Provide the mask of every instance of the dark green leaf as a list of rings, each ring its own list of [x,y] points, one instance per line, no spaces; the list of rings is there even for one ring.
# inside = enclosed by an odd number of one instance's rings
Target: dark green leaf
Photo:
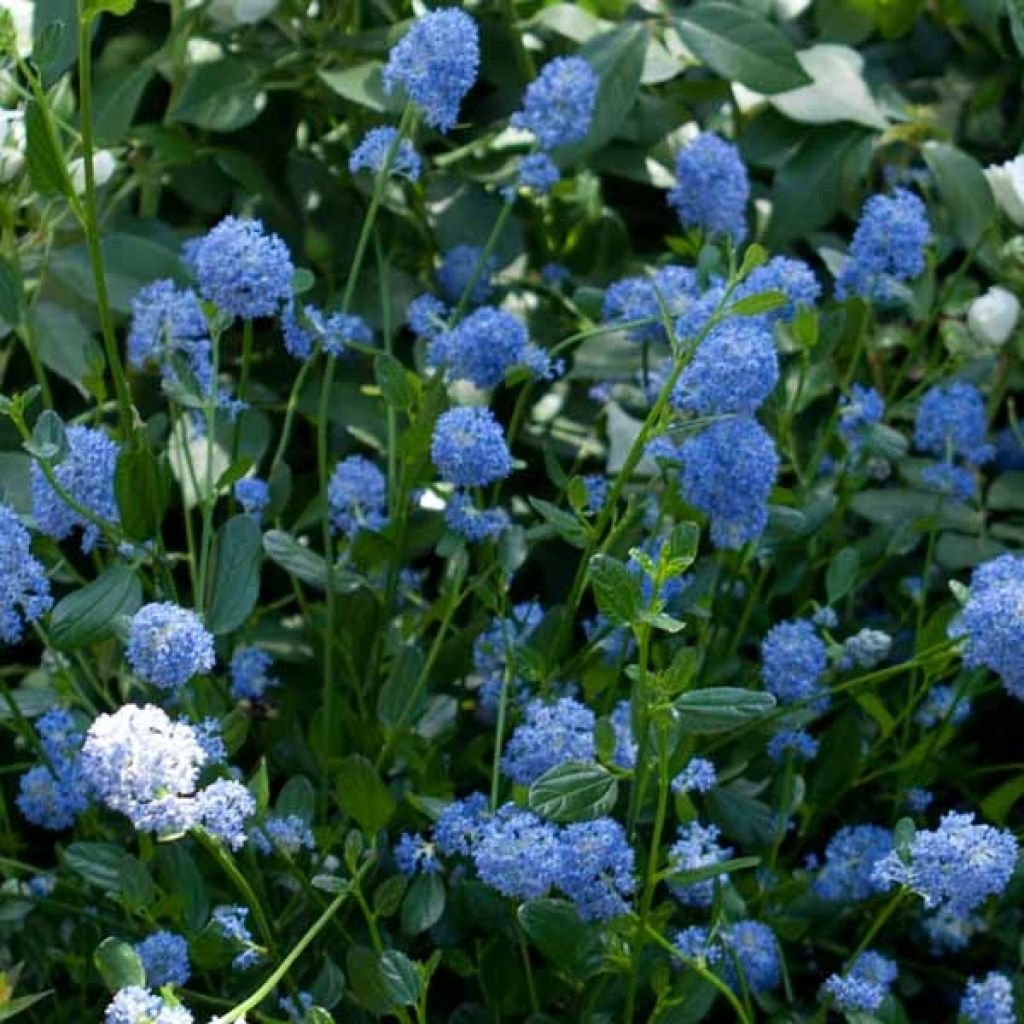
[[[284,817],[291,815],[300,819],[308,825],[312,823],[315,814],[316,798],[313,784],[304,776],[294,776],[287,781],[279,794],[275,803],[275,814]]]
[[[748,296],[732,304],[729,308],[729,315],[756,316],[782,307],[789,301],[786,295],[778,291],[769,291]]]
[[[682,731],[689,734],[707,734],[728,731],[770,713],[776,705],[775,699],[770,693],[730,687],[718,687],[690,691],[677,698],[674,705],[679,713],[679,724]]]
[[[576,516],[543,499],[529,497],[530,503],[547,524],[551,526],[562,539],[573,546],[581,549],[586,546],[588,537],[587,529]]]
[[[169,480],[153,452],[149,448],[135,449],[124,448],[118,457],[115,475],[115,493],[121,515],[121,527],[127,538],[141,543],[158,536],[169,496]]]
[[[527,936],[546,958],[563,967],[571,967],[581,962],[596,943],[592,930],[582,921],[573,904],[565,900],[544,898],[521,904],[517,913],[519,922]]]
[[[381,1016],[390,1012],[395,1008],[395,1003],[383,981],[381,967],[378,957],[370,948],[355,946],[349,949],[346,955],[346,971],[353,996],[358,1004],[375,1014]]]
[[[860,564],[860,557],[858,551],[851,547],[845,547],[838,551],[828,568],[826,576],[826,588],[829,605],[834,604],[846,596],[855,585]]]
[[[401,922],[403,932],[408,935],[417,935],[435,925],[444,912],[446,897],[444,882],[440,875],[432,872],[418,875],[413,879],[402,903]]]
[[[114,70],[97,83],[94,104],[94,133],[97,141],[103,143],[121,143],[127,135],[144,92],[155,72],[153,67],[147,63],[128,65]]]
[[[328,957],[324,960],[311,988],[314,1004],[329,1010],[333,1010],[343,997],[345,989],[345,976],[341,969],[335,962]]]
[[[19,275],[13,264],[6,257],[0,256],[0,320],[11,327],[15,327],[21,322],[23,303],[23,286]]]
[[[331,91],[356,104],[379,113],[397,113],[401,111],[404,102],[399,90],[390,95],[384,91],[381,74],[383,67],[382,63],[371,61],[340,70],[321,71],[319,76]]]
[[[279,530],[271,530],[263,535],[263,550],[267,557],[286,572],[309,585],[325,590],[327,577],[326,564],[322,556],[302,544],[290,534]],[[335,593],[350,593],[361,587],[361,581],[351,573],[336,569],[333,575]]]
[[[761,862],[761,858],[756,856],[743,857],[724,860],[695,869],[671,874],[668,878],[672,884],[691,885],[704,881],[717,878],[722,875],[758,867]]]
[[[974,158],[953,146],[929,140],[923,147],[923,154],[951,218],[953,232],[964,247],[968,249],[976,246],[993,220],[996,208],[992,191],[980,166]]]
[[[10,1020],[36,1003],[52,994],[52,990],[13,998],[0,1005],[0,1021]]]
[[[146,986],[145,970],[138,955],[130,944],[114,937],[108,937],[101,942],[94,952],[94,962],[108,990],[112,993],[129,986]]]
[[[59,415],[52,410],[47,409],[40,414],[33,427],[30,441],[24,444],[25,449],[34,457],[44,462],[59,463],[65,458],[68,452],[68,443],[64,425]]]
[[[260,527],[254,517],[236,514],[218,529],[213,547],[210,598],[206,616],[206,625],[215,635],[232,632],[243,624],[255,606],[259,596],[259,573],[262,548]]]
[[[40,302],[31,307],[29,316],[40,359],[49,370],[73,384],[83,393],[103,397],[103,380],[106,363],[102,350],[90,331],[75,312],[52,303]]]
[[[125,863],[129,856],[123,849],[110,843],[78,841],[71,844],[64,853],[64,859],[68,867],[88,882],[108,892],[116,893],[120,891],[120,879]]]
[[[680,36],[701,60],[728,81],[737,81],[758,92],[768,94],[786,92],[808,84],[812,81],[798,62],[792,46],[782,32],[764,18],[747,8],[729,3],[712,2],[698,5],[685,11],[676,22]]]
[[[349,815],[368,833],[375,833],[385,826],[394,813],[396,806],[394,798],[382,780],[377,770],[369,760],[358,754],[350,754],[341,762],[336,775],[336,794],[338,803],[344,812]]]
[[[58,650],[73,650],[106,638],[116,632],[120,617],[133,615],[142,604],[142,587],[134,572],[122,563],[115,563],[96,579],[61,599],[53,610],[50,631],[51,640]]]
[[[408,372],[400,362],[389,354],[381,352],[374,358],[374,365],[376,381],[385,400],[389,406],[401,410],[408,410],[415,402],[420,389],[418,378]]]
[[[26,153],[29,177],[34,188],[42,194],[58,193],[70,198],[74,194],[66,167],[66,158],[58,147],[59,143],[46,116],[35,100],[28,100],[25,109]]]
[[[642,585],[638,574],[631,573],[624,563],[610,556],[599,554],[592,557],[589,566],[589,575],[595,599],[600,610],[613,625],[629,625],[638,620],[642,604]]]
[[[532,784],[529,791],[529,807],[543,818],[560,823],[589,820],[610,812],[617,800],[618,788],[615,778],[599,764],[583,762],[569,762],[552,767]]]
[[[265,101],[265,96],[250,64],[240,59],[229,57],[212,62],[194,64],[188,74],[170,114],[172,121],[190,124],[203,129],[218,132],[234,132],[252,123],[262,111]]]
[[[380,975],[384,990],[395,1005],[402,1006],[411,1006],[416,1004],[419,998],[421,988],[419,975],[414,964],[399,950],[392,949],[384,952],[380,960]]]
[[[416,709],[413,703],[415,695],[414,690],[419,678],[425,659],[419,648],[411,645],[403,645],[399,650],[392,664],[390,672],[378,695],[377,714],[379,722],[387,728],[395,728],[402,724],[408,724],[414,715]]]

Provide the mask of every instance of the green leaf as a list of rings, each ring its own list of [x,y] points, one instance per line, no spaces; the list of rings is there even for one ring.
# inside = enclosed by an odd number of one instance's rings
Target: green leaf
[[[206,625],[215,635],[232,632],[243,624],[255,606],[259,596],[259,573],[262,548],[260,527],[252,516],[236,515],[223,524],[217,532],[213,547],[210,597],[206,615]]]
[[[677,698],[674,705],[679,714],[679,724],[682,732],[689,734],[707,734],[728,731],[768,714],[775,708],[776,700],[770,693],[731,687],[718,687],[690,691]]]
[[[345,977],[340,967],[328,957],[324,957],[321,968],[311,987],[311,992],[315,1006],[333,1010],[343,997],[345,990]]]
[[[782,307],[789,301],[786,295],[778,291],[768,291],[746,297],[732,304],[727,312],[731,315],[756,316]]]
[[[951,218],[953,232],[964,248],[970,249],[977,245],[992,222],[996,211],[995,201],[989,184],[981,167],[973,157],[951,145],[930,141],[923,146],[923,154]]]
[[[838,551],[829,565],[826,576],[826,587],[828,602],[831,606],[846,596],[853,588],[855,584],[860,565],[860,557],[857,549],[850,547],[845,547]]]
[[[295,816],[308,825],[312,823],[315,813],[316,799],[314,787],[308,778],[304,776],[294,776],[287,781],[280,792],[275,803],[275,813],[281,817]]]
[[[101,942],[94,952],[94,962],[109,991],[114,992],[129,986],[146,986],[145,971],[139,956],[130,944],[114,937],[108,937]]]
[[[52,612],[50,635],[52,643],[58,650],[69,651],[89,645],[115,634],[120,617],[133,615],[142,604],[142,587],[134,572],[124,563],[115,563],[96,579],[61,599]]]
[[[747,857],[734,858],[686,871],[674,873],[669,876],[669,880],[674,884],[685,885],[691,885],[704,881],[717,878],[721,875],[754,868],[760,865],[762,859],[757,856],[745,856]]]
[[[34,189],[43,194],[61,194],[69,198],[74,194],[67,171],[65,155],[58,149],[59,143],[51,131],[45,114],[35,100],[28,100],[25,109],[26,155],[29,176]]]
[[[21,323],[23,304],[23,289],[22,282],[18,273],[14,266],[6,257],[0,256],[0,320],[12,328]]]
[[[65,428],[60,416],[53,410],[47,409],[40,414],[33,426],[30,441],[24,443],[25,450],[34,457],[44,462],[59,463],[65,458],[69,450]]]
[[[601,612],[615,625],[630,625],[638,620],[642,606],[642,584],[638,574],[631,573],[624,563],[608,555],[598,554],[591,558],[588,571],[596,602]]]
[[[409,886],[410,879],[402,874],[396,874],[385,879],[378,885],[373,894],[373,908],[376,915],[383,918],[390,917],[398,911],[402,900]]]
[[[567,762],[549,769],[530,786],[528,800],[530,809],[545,819],[561,823],[590,820],[612,811],[617,799],[618,789],[616,780],[602,765],[585,762]]]
[[[82,393],[102,397],[104,393],[105,358],[102,350],[90,331],[75,312],[52,303],[40,302],[32,307],[29,314],[40,360],[49,370],[77,387]]]
[[[435,873],[418,874],[411,883],[402,903],[401,914],[402,931],[409,936],[417,935],[433,927],[441,917],[445,909],[446,895],[444,883],[440,875]]]
[[[764,94],[782,93],[809,84],[811,80],[798,61],[792,46],[780,30],[752,10],[729,3],[711,2],[688,9],[677,20],[677,29],[684,42],[703,62],[728,81],[737,81],[751,89]]]
[[[210,131],[231,133],[249,125],[259,116],[265,105],[265,95],[251,65],[240,59],[229,57],[220,60],[193,65],[170,112],[170,121],[189,124]]]
[[[370,949],[360,946],[352,946],[346,954],[346,971],[353,996],[358,1004],[378,1016],[382,1016],[392,1011],[396,1005],[383,981],[380,962],[376,954]]]
[[[360,754],[350,754],[342,760],[336,774],[336,794],[339,805],[345,813],[352,817],[365,831],[372,834],[377,832],[386,825],[393,815],[396,808],[395,800],[372,763]]]
[[[376,382],[386,403],[391,407],[401,410],[406,410],[412,407],[420,391],[419,379],[409,373],[399,361],[389,354],[382,352],[375,357],[374,366]]]
[[[85,0],[83,11],[87,18],[93,18],[102,13],[108,13],[118,16],[127,15],[135,6],[137,0]]]
[[[573,904],[565,900],[544,898],[522,904],[517,911],[518,920],[527,936],[546,958],[561,966],[571,967],[581,962],[596,943],[592,930],[580,917]]]
[[[421,985],[419,975],[414,964],[399,950],[392,949],[384,952],[380,959],[380,975],[384,991],[396,1006],[411,1006],[416,1004],[420,997]]]
[[[425,659],[420,649],[412,645],[403,645],[399,650],[392,664],[390,672],[378,695],[377,708],[378,721],[386,728],[393,729],[403,723],[408,724],[417,709],[410,706]]]
[[[1003,510],[1024,511],[1024,470],[1013,470],[1002,473],[994,479],[986,494],[986,504],[988,508],[995,510]]]
[[[553,504],[542,499],[530,497],[529,502],[534,509],[544,520],[547,524],[554,528],[559,537],[571,545],[581,549],[586,547],[589,535],[586,527],[577,517]]]
[[[262,543],[264,552],[269,559],[289,574],[310,585],[325,591],[327,576],[326,564],[322,556],[302,544],[290,534],[279,530],[270,530],[264,534]],[[352,573],[336,569],[333,575],[334,589],[336,593],[350,593],[362,586],[362,581]]]
[[[382,80],[383,65],[375,60],[340,70],[320,71],[319,76],[331,91],[349,101],[378,113],[399,113],[405,103],[398,89],[390,95],[384,91]]]
[[[68,867],[89,883],[107,892],[118,893],[120,889],[120,879],[125,863],[130,857],[123,849],[110,843],[83,841],[71,843],[64,852],[64,860]]]
[[[1024,773],[1014,777],[1003,783],[989,793],[981,802],[981,808],[984,818],[999,825],[1004,824],[1008,818],[1011,810],[1024,795]]]
[[[121,529],[130,540],[144,542],[158,536],[169,496],[169,481],[154,453],[149,448],[137,449],[124,448],[118,457],[115,474],[115,493],[121,516]]]
[[[147,86],[154,76],[155,70],[150,64],[145,63],[131,64],[115,69],[97,82],[94,100],[94,132],[96,140],[101,143],[121,143],[128,134],[137,109]]]
[[[26,995],[11,999],[4,1003],[0,1004],[0,1021],[10,1020],[36,1003],[52,994],[52,990]]]
[[[599,85],[593,118],[587,136],[581,142],[556,150],[556,161],[563,166],[576,163],[602,147],[622,129],[639,93],[648,44],[648,34],[644,26],[635,23],[621,25],[588,41],[575,55],[587,60],[598,77]]]
[[[981,517],[979,513],[966,505],[941,495],[895,487],[884,489],[869,489],[858,492],[851,500],[850,507],[859,515],[875,524],[904,528],[911,526],[920,531],[926,531],[930,525],[955,529],[965,533],[977,533],[981,524]]]

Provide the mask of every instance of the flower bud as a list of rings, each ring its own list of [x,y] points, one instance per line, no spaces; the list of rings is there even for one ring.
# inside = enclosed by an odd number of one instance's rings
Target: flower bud
[[[968,308],[967,321],[971,333],[976,341],[987,347],[997,349],[1004,345],[1017,325],[1020,312],[1020,304],[1016,296],[1006,289],[998,286],[993,286],[985,293],[973,301]]]
[[[1000,165],[992,165],[985,170],[986,177],[991,187],[998,205],[1003,212],[1015,225],[1024,227],[1024,156],[1019,156]]]
[[[241,25],[253,24],[272,14],[278,5],[278,0],[213,0],[208,9],[212,18],[221,24],[233,27]]]
[[[116,168],[116,160],[113,154],[107,150],[96,150],[93,155],[93,168],[96,188],[104,185],[112,176]],[[84,157],[77,157],[68,164],[68,173],[73,187],[76,193],[83,194],[86,190]]]

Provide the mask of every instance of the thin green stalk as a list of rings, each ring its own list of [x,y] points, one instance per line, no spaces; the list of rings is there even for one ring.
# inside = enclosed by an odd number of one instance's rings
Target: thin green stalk
[[[216,389],[219,361],[219,339],[214,336],[212,347],[212,383],[210,392],[206,397],[204,411],[206,455],[201,503],[201,527],[198,571],[194,599],[196,610],[201,616],[205,607],[209,567],[213,543],[213,513],[216,502],[214,491],[213,466],[215,441],[217,393]]]
[[[359,883],[372,862],[367,860],[345,889],[339,892],[323,912],[304,934],[276,968],[253,993],[222,1016],[215,1018],[212,1024],[230,1024],[241,1019],[250,1011],[254,1009],[270,994],[280,981],[284,977],[351,894],[354,888],[358,888]]]
[[[468,306],[473,292],[484,273],[489,259],[504,227],[512,211],[513,203],[505,200],[481,252],[473,273],[466,285],[451,318],[452,326],[459,321]]]
[[[504,654],[504,663],[495,730],[495,742],[492,762],[490,792],[490,809],[493,814],[498,807],[500,780],[500,765],[502,755],[508,705],[508,695],[511,682],[514,675],[514,649],[510,641],[506,611],[503,601],[500,616]],[[504,588],[498,586],[499,593],[504,593]]]
[[[268,473],[268,478],[272,478],[277,468],[283,459],[288,447],[293,429],[300,394],[316,360],[318,353],[313,352],[302,364],[290,390],[286,406],[284,423],[278,444],[273,455]]]
[[[321,385],[318,408],[316,445],[319,487],[325,510],[322,519],[322,543],[327,572],[325,638],[323,652],[322,700],[324,756],[334,740],[335,697],[333,655],[333,638],[337,601],[333,583],[334,553],[332,526],[326,511],[329,481],[328,462],[328,412],[336,361],[336,357],[329,353]],[[414,122],[414,108],[409,103],[404,111],[395,137],[376,177],[369,207],[363,220],[341,302],[341,313],[347,313],[350,307],[378,212],[382,203],[391,164],[401,142],[408,134]],[[322,805],[326,815],[329,789],[329,772],[322,773]]]
[[[85,187],[84,206],[84,229],[96,291],[97,310],[107,359],[119,408],[122,431],[126,439],[134,446],[137,439],[134,414],[130,392],[119,352],[107,288],[97,215],[95,174],[93,164],[94,155],[91,69],[91,18],[86,14],[84,0],[78,0],[78,79]]]
[[[254,331],[252,319],[244,319],[243,324],[243,337],[242,358],[239,377],[238,390],[238,400],[244,403],[247,401],[254,345]],[[231,454],[230,461],[232,465],[237,460],[241,441],[241,430],[243,413],[239,413],[233,426]]]
[[[393,343],[390,319],[390,264],[385,258],[381,248],[379,238],[375,232],[373,236],[379,283],[379,298],[382,317],[382,331],[385,353],[391,357]],[[397,465],[397,412],[391,403],[387,403],[386,416],[387,442],[387,488],[389,517],[393,517],[396,512],[395,503],[397,499],[396,486],[398,472]]]

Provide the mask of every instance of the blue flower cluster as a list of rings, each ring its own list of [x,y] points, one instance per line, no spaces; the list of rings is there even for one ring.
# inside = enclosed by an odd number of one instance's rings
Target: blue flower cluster
[[[828,705],[828,696],[821,683],[828,666],[827,647],[810,620],[797,620],[779,623],[766,634],[761,644],[762,664],[762,677],[766,687],[782,704],[809,703],[817,710],[823,710]]]
[[[696,272],[690,268],[671,264],[658,268],[648,277],[629,277],[613,283],[606,291],[603,299],[602,316],[606,323],[652,320],[652,323],[629,327],[630,336],[638,341],[655,342],[666,339],[665,322],[671,322],[681,315],[691,303],[698,299],[700,294]]]
[[[278,685],[279,681],[269,673],[274,663],[269,653],[257,647],[244,645],[237,648],[232,656],[229,667],[231,682],[231,694],[237,700],[260,701],[264,698],[267,690]]]
[[[824,900],[837,903],[859,902],[868,899],[884,890],[885,884],[873,876],[875,866],[893,853],[893,840],[890,832],[880,826],[865,824],[844,826],[838,830],[825,849],[825,861],[814,882],[814,890]]]
[[[136,945],[135,949],[144,967],[147,983],[154,988],[160,988],[166,985],[183,986],[187,984],[191,974],[188,944],[185,938],[179,934],[167,931],[157,931]]]
[[[178,690],[195,676],[210,671],[215,663],[213,638],[195,612],[170,602],[157,602],[144,605],[131,619],[126,655],[133,672],[140,678],[162,690]]]
[[[729,859],[732,855],[733,849],[719,845],[720,831],[715,824],[703,825],[695,820],[679,827],[676,840],[668,852],[668,859],[673,875],[680,875],[694,871],[701,871]],[[674,894],[684,906],[709,907],[715,898],[716,878],[707,878],[693,882],[673,881],[671,887]]]
[[[1018,1021],[1012,984],[1009,978],[997,972],[989,972],[984,978],[972,978],[968,983],[959,1010],[966,1024],[1014,1024]]]
[[[676,934],[674,945],[686,958],[705,961],[722,974],[730,987],[737,991],[742,988],[758,994],[767,993],[778,987],[781,981],[781,964],[777,940],[770,927],[761,922],[752,920],[741,920],[724,926],[713,935],[706,927],[692,926]]]
[[[97,520],[110,524],[120,524],[120,513],[114,493],[114,477],[120,446],[99,429],[72,424],[66,430],[68,449],[65,457],[51,468],[57,484],[89,517],[66,503],[51,484],[37,462],[33,462],[31,473],[32,512],[38,531],[57,540],[67,539],[76,528],[82,530],[81,545],[83,552],[88,553],[94,549],[101,532]]]
[[[349,170],[353,175],[365,170],[378,175],[387,163],[389,176],[404,177],[413,182],[418,180],[422,171],[422,160],[408,139],[398,141],[398,130],[391,126],[381,126],[370,130],[353,151],[349,160]]]
[[[467,297],[470,304],[478,305],[489,301],[494,291],[491,278],[498,268],[494,255],[486,256],[482,247],[471,245],[458,245],[445,252],[436,274],[437,285],[445,301],[454,304],[460,302],[476,276],[475,282]],[[436,313],[437,309],[434,305],[431,312]],[[477,275],[477,267],[481,268]]]
[[[879,1010],[887,994],[898,975],[898,968],[891,960],[873,951],[866,951],[857,957],[846,973],[830,975],[823,987],[823,995],[832,1001],[836,1008],[846,1013],[874,1014]]]
[[[414,22],[409,30],[391,51],[383,73],[384,87],[389,93],[400,87],[408,98],[419,107],[427,123],[442,132],[447,132],[455,125],[463,99],[476,81],[480,57],[479,36],[475,20],[463,11],[456,8],[447,8],[428,13]]]
[[[501,384],[510,370],[521,366],[537,376],[547,375],[550,371],[549,361],[543,351],[531,343],[525,326],[515,317],[503,310],[484,305],[467,316],[454,329],[437,333],[431,338],[427,351],[427,366],[443,369],[448,380],[467,380],[482,389],[494,388]]]
[[[1021,609],[1024,605],[1024,557],[1006,554],[979,566],[972,575],[968,600],[950,630],[952,635],[966,638],[964,661],[969,667],[985,667],[999,675],[1008,693],[1024,701],[1024,621],[1021,616]]]
[[[119,990],[106,1008],[103,1024],[192,1024],[193,1018],[188,1010],[167,996],[155,994],[148,989],[137,986],[129,986]]]
[[[767,501],[778,472],[780,461],[772,438],[757,421],[750,417],[739,416],[717,421],[681,445],[679,452],[682,463],[680,478],[683,493],[688,501],[710,518],[711,540],[717,548],[738,549],[761,536],[767,523]]]
[[[214,909],[211,916],[211,924],[215,931],[238,950],[232,961],[232,966],[237,970],[246,970],[256,965],[262,958],[261,952],[254,942],[247,923],[249,908],[238,905],[221,905]]]
[[[25,624],[34,622],[49,610],[53,603],[49,582],[44,567],[31,553],[29,533],[12,509],[0,502],[0,640],[7,644],[16,644],[22,639]]]
[[[530,132],[535,136],[542,149],[549,150],[581,140],[588,132],[597,96],[598,79],[590,65],[581,56],[556,57],[544,66],[538,76],[526,89],[521,110],[512,115],[511,121],[512,127]]]
[[[568,762],[589,762],[595,758],[594,728],[595,716],[591,710],[573,698],[566,697],[550,704],[540,699],[531,700],[525,707],[524,720],[515,730],[509,739],[502,760],[502,770],[510,778],[523,785],[528,785],[555,766]]]
[[[883,397],[874,389],[854,383],[848,396],[844,396],[840,403],[838,429],[841,436],[854,456],[860,453],[871,432],[871,428],[883,420],[885,409]]]
[[[88,806],[88,796],[83,782],[80,753],[84,738],[71,714],[63,709],[54,709],[39,717],[34,726],[40,750],[43,757],[42,763],[33,766],[21,776],[17,804],[25,818],[34,825],[53,831],[61,831],[71,827]]]
[[[950,812],[942,817],[938,829],[917,832],[910,844],[906,862],[896,850],[875,864],[872,874],[873,881],[886,888],[896,885],[904,886],[921,896],[927,908],[940,908],[958,917],[966,917],[988,898],[1002,893],[1015,869],[1019,846],[1012,833],[989,826],[974,824],[974,814]]]
[[[294,267],[287,246],[276,234],[267,233],[259,220],[229,216],[223,220],[189,250],[189,262],[197,280],[200,297],[216,305],[217,309],[234,317],[249,319],[277,315],[291,298]]]
[[[474,407],[457,407],[442,413],[435,425],[431,447],[431,456],[443,480],[462,487],[486,486],[509,475],[512,470],[512,461],[502,428],[489,409]]]
[[[672,791],[679,794],[692,792],[707,793],[717,785],[717,774],[714,764],[705,758],[694,757],[690,760],[683,769],[671,780],[671,787]]]
[[[360,530],[379,531],[388,523],[387,508],[387,482],[385,476],[374,463],[359,454],[342,459],[335,467],[328,485],[328,512],[333,529],[348,537],[354,537]]]
[[[247,477],[236,482],[233,491],[234,496],[241,507],[244,514],[249,515],[257,520],[261,520],[266,509],[270,502],[270,491],[268,481],[255,477]]]
[[[281,816],[271,816],[251,831],[251,839],[257,851],[266,856],[278,853],[288,856],[295,856],[303,850],[312,850],[315,844],[312,833],[307,823],[299,815],[289,814]]]
[[[676,185],[668,192],[668,200],[685,228],[701,228],[712,234],[725,234],[737,243],[746,236],[746,209],[750,196],[750,184],[746,169],[735,146],[713,133],[703,133],[678,152],[676,163]]]
[[[449,500],[445,510],[445,524],[451,531],[472,544],[496,538],[508,528],[510,521],[508,514],[501,508],[479,508],[470,493],[462,491],[455,491]]]
[[[925,267],[925,250],[931,230],[925,206],[917,196],[904,189],[896,189],[892,196],[874,195],[865,203],[845,262],[836,280],[836,294],[839,299],[858,296],[866,300],[889,301],[896,295],[895,283],[908,281],[920,275]]]

